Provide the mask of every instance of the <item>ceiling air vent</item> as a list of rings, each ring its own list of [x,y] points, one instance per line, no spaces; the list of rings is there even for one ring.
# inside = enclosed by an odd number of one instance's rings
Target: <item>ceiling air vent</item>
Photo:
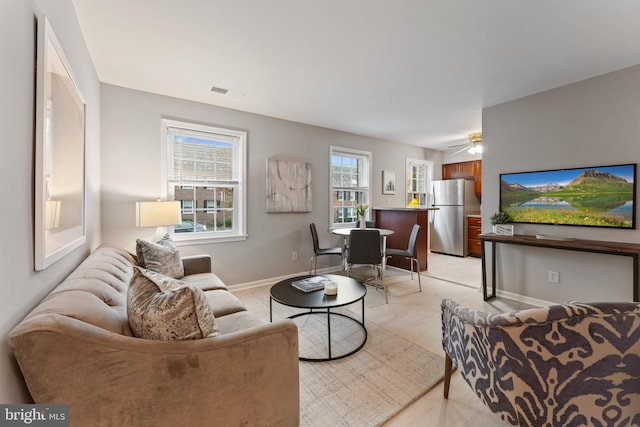
[[[227,89],[214,86],[211,89],[212,92],[214,92],[222,94],[227,94],[229,90]]]

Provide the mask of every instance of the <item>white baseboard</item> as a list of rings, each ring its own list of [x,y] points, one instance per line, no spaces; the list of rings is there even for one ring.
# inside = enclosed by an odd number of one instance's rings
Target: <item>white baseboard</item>
[[[227,286],[229,290],[232,291],[242,290],[254,288],[276,283],[282,280],[296,276],[309,275],[308,271],[303,271],[305,272],[291,273],[286,275],[263,279],[257,281],[241,283]],[[328,267],[317,270],[317,274],[321,274],[335,272],[336,267]]]
[[[510,292],[501,290],[496,290],[496,294],[497,296],[515,301],[522,302],[533,306],[540,307],[555,305],[560,304],[557,302],[552,302],[531,297]]]
[[[282,280],[296,276],[307,275],[308,271],[295,273],[249,282],[241,283],[233,285],[229,285],[228,288],[231,291],[236,291],[254,288],[274,284]],[[495,294],[499,297],[521,302],[537,307],[541,307],[558,304],[560,303],[547,301],[497,289]],[[472,286],[465,284],[430,275],[423,272],[423,276],[445,281],[458,285],[472,287]],[[335,271],[336,267],[328,267],[317,270],[317,274],[331,273]],[[387,268],[396,268],[392,266],[387,266]],[[481,293],[482,289],[480,286],[479,290]]]

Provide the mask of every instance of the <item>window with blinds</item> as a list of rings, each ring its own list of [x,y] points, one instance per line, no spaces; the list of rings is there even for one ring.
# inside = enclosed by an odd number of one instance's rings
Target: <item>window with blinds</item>
[[[162,119],[163,131],[166,143],[166,178],[168,198],[181,201],[182,223],[174,227],[174,237],[180,240],[199,238],[223,238],[246,237],[245,230],[246,219],[244,213],[245,198],[246,132],[172,120]]]
[[[330,223],[332,228],[348,226],[354,226],[358,219],[356,205],[360,204],[364,205],[369,203],[370,182],[371,176],[370,172],[371,156],[370,152],[331,146],[330,151],[331,206]],[[365,217],[369,218],[369,209]]]

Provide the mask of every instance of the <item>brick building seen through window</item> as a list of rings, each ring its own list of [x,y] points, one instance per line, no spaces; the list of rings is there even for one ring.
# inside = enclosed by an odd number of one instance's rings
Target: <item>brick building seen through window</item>
[[[232,228],[233,224],[233,208],[232,204],[233,198],[233,189],[221,187],[185,186],[175,186],[175,200],[181,201],[182,217],[183,224],[175,227],[175,232],[221,231]]]

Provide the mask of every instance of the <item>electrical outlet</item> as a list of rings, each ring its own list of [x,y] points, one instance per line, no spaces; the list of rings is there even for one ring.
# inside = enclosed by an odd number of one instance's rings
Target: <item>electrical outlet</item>
[[[296,261],[298,258],[298,252],[296,251],[292,251],[291,258],[292,261]]]
[[[550,270],[548,273],[548,278],[549,282],[554,283],[559,283],[559,272]]]

